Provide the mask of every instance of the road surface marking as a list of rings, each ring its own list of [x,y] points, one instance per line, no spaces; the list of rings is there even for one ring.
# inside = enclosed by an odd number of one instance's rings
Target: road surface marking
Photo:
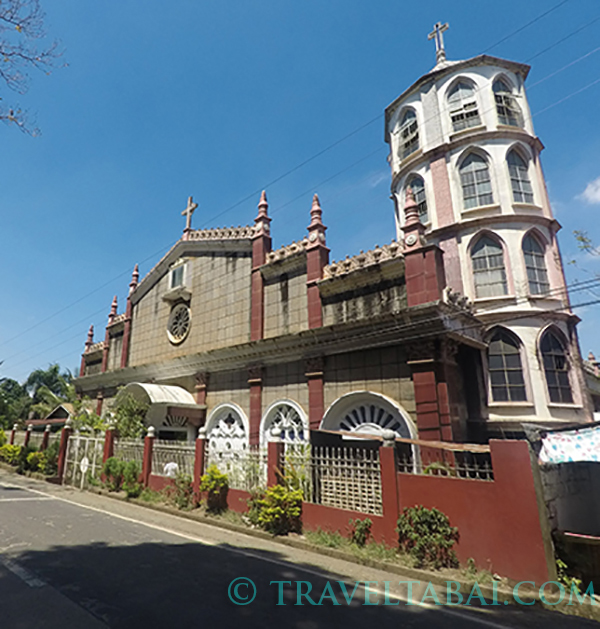
[[[22,566],[12,560],[6,559],[2,560],[2,562],[5,567],[22,580],[30,587],[42,587],[46,585],[45,582],[40,579]]]
[[[53,497],[23,497],[21,498],[0,498],[0,502],[12,502],[33,501],[46,501],[57,500]]]

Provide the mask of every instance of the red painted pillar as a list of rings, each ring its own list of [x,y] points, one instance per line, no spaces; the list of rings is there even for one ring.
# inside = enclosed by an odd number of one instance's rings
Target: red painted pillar
[[[108,459],[114,456],[115,429],[113,427],[109,427],[106,431],[105,435],[103,455],[103,464]]]
[[[324,361],[323,357],[317,357],[306,361],[306,373],[309,397],[309,423],[310,429],[319,429],[324,413]]]
[[[271,251],[272,242],[270,235],[270,225],[271,219],[268,215],[268,205],[265,191],[263,191],[258,206],[258,214],[255,220],[254,233],[252,237],[251,306],[251,341],[263,339],[264,327],[264,281],[260,268],[265,263],[267,254]]]
[[[134,268],[134,269],[129,287],[129,293],[127,298],[126,311],[126,315],[124,324],[124,328],[122,349],[120,367],[124,369],[127,365],[129,353],[129,348],[131,332],[132,318],[132,307],[131,296],[133,292],[137,287],[139,280],[139,271],[137,263]]]
[[[209,381],[209,374],[205,372],[201,373],[197,373],[195,376],[196,384],[195,383],[196,400],[197,405],[206,405],[207,392]]]
[[[85,375],[86,363],[86,357],[85,359],[86,354],[89,350],[93,344],[94,328],[92,324],[90,326],[85,344],[84,354],[82,354],[81,361],[79,377],[83,377]]]
[[[40,451],[44,451],[48,448],[50,432],[51,432],[51,427],[50,425],[46,425],[43,435],[42,441],[40,447]]]
[[[101,371],[102,373],[106,372],[108,365],[108,357],[110,345],[110,327],[114,320],[117,314],[117,296],[114,297],[108,319],[108,323],[106,327],[104,344],[102,358]]]
[[[18,427],[19,426],[15,423],[11,431],[9,443],[11,444],[9,445],[14,445],[16,434]]]
[[[326,228],[322,222],[322,211],[317,194],[314,194],[311,210],[311,222],[308,228],[309,234],[308,238],[309,242],[306,248],[307,254],[307,292],[308,324],[309,328],[322,327],[322,304],[318,284],[318,280],[322,279],[324,267],[329,263],[329,250],[326,246],[325,232]]]
[[[193,490],[195,501],[199,501],[200,497],[200,482],[201,478],[205,472],[206,444],[206,429],[204,426],[199,429],[195,445],[194,477],[193,478]]]
[[[32,429],[33,431],[33,427],[31,424],[27,425],[25,437],[24,442],[24,447],[26,447],[29,445]]]
[[[397,540],[396,528],[399,515],[399,503],[397,473],[397,467],[395,445],[395,433],[390,430],[385,430],[383,434],[383,443],[379,450],[382,488],[382,507],[385,524],[385,543],[392,545],[397,545]]]
[[[70,436],[72,432],[71,424],[71,420],[68,419],[61,433],[61,437],[57,468],[58,466],[57,476],[60,482],[62,482],[64,471],[65,466],[68,443]]]
[[[100,390],[97,394],[96,414],[101,417],[102,411],[104,398],[103,391]]]
[[[260,441],[260,427],[262,416],[262,367],[258,366],[249,368],[249,377],[248,382],[250,390],[250,417],[249,415],[250,428],[249,441],[250,445],[257,445]]]
[[[153,426],[149,426],[147,435],[144,440],[143,466],[142,467],[142,483],[146,488],[149,483],[149,478],[152,471],[152,455],[155,431]]]
[[[285,473],[284,468],[284,443],[278,438],[268,442],[268,459],[267,482],[267,486],[270,487],[279,484],[281,479]]]

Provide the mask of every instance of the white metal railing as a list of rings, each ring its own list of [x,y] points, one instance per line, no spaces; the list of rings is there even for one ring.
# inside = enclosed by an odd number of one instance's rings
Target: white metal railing
[[[127,462],[131,461],[135,461],[139,463],[141,469],[143,465],[144,445],[144,440],[116,439],[114,443],[114,456],[117,458]]]
[[[381,470],[378,450],[344,447],[312,447],[311,452],[311,478],[312,490],[311,495],[306,497],[307,501],[326,506],[378,515],[382,514]]]
[[[15,432],[14,441],[14,445],[18,445],[23,446],[25,442],[26,431],[17,431]]]
[[[74,434],[68,440],[63,479],[63,483],[78,487],[82,489],[99,479],[103,463],[104,437],[91,437]]]
[[[35,448],[39,450],[41,446],[44,434],[43,432],[33,432],[32,430],[32,432],[29,439],[28,445]]]
[[[267,451],[257,446],[252,446],[242,450],[218,450],[207,447],[206,469],[211,465],[215,465],[221,472],[227,475],[229,488],[251,492],[255,488],[266,486],[267,478]]]
[[[195,447],[194,445],[177,442],[160,440],[156,439],[153,444],[152,459],[152,474],[173,477],[178,473],[187,474],[193,478],[194,473],[195,453]]]

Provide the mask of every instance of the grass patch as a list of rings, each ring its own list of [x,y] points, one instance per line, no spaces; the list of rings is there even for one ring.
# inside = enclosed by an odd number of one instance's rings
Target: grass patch
[[[153,490],[149,488],[145,488],[141,493],[138,499],[151,504],[165,503],[165,496],[161,492]]]
[[[358,545],[345,538],[337,531],[333,532],[325,531],[319,528],[315,531],[308,531],[304,533],[306,540],[313,544],[318,546],[337,549],[352,553],[356,556],[381,561],[391,562],[395,563],[400,561],[400,557],[396,549],[389,547],[382,543],[372,542],[367,543],[363,546]]]
[[[350,542],[341,536],[337,531],[333,532],[325,531],[319,528],[315,531],[308,531],[304,533],[305,538],[311,543],[320,546],[331,548],[350,548]]]

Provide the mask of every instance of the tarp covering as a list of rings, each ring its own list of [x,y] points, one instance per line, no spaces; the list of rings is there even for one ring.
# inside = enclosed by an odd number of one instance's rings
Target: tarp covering
[[[197,405],[193,395],[181,387],[169,385],[163,385],[144,383],[129,383],[121,392],[121,394],[129,393],[135,398],[140,401],[152,404],[166,403],[175,405],[179,404],[186,405]]]
[[[539,457],[541,463],[560,463],[585,461],[594,462],[600,462],[600,424],[591,427],[559,432],[547,433],[542,437],[542,446]]]

